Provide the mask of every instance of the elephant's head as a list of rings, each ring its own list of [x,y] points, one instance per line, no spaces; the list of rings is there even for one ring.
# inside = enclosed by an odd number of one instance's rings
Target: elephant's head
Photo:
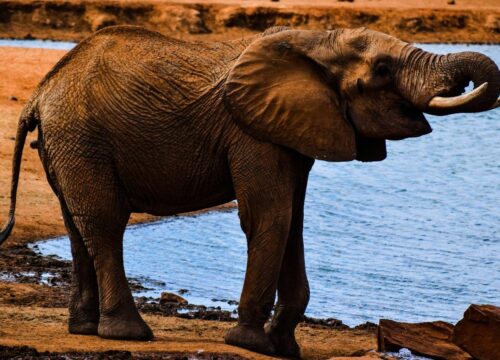
[[[269,31],[251,43],[236,61],[226,81],[226,99],[230,110],[244,130],[258,138],[288,147],[310,157],[332,161],[346,161],[356,159],[366,161],[383,160],[386,156],[385,141],[421,136],[432,131],[422,112],[441,115],[459,112],[475,112],[487,110],[493,107],[500,92],[500,73],[494,62],[482,54],[468,52],[441,56],[425,52],[388,35],[365,29],[348,30],[344,29],[327,32],[278,29]],[[471,79],[477,89],[460,96]]]

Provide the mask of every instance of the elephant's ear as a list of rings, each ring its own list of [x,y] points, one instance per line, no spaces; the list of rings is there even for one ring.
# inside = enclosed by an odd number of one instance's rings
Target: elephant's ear
[[[326,32],[300,31],[288,30],[261,37],[249,45],[236,62],[225,83],[226,99],[229,109],[244,130],[259,139],[271,142],[291,148],[309,157],[332,161],[344,161],[356,159],[356,140],[352,126],[344,119],[337,95],[328,82],[324,69],[318,56],[328,54],[325,43]]]

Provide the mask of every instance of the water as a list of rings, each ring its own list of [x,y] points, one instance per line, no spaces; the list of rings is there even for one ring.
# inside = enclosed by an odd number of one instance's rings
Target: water
[[[41,48],[50,49],[69,50],[73,48],[76,44],[73,42],[54,41],[48,40],[18,40],[4,39],[0,39],[0,47],[5,46],[15,47],[30,48]]]
[[[500,186],[500,109],[480,114],[461,114],[440,118],[428,116],[435,132],[421,138],[388,143],[388,159],[377,164],[316,162],[311,174],[306,201],[304,232],[307,268],[311,289],[311,300],[306,313],[310,316],[339,318],[349,325],[386,318],[413,322],[440,319],[456,323],[470,303],[489,303],[500,305]],[[190,289],[185,298],[194,303],[213,305],[212,299],[238,299],[243,280],[246,261],[246,241],[240,229],[236,211],[224,211],[189,217],[175,217],[155,223],[128,227],[125,237],[125,262],[128,275],[148,279],[155,290],[138,295],[158,295],[161,290],[176,291],[182,288]],[[436,52],[479,51],[488,55],[500,64],[500,46],[424,45],[425,49]],[[55,254],[70,259],[69,241],[64,237],[38,244],[43,254]]]

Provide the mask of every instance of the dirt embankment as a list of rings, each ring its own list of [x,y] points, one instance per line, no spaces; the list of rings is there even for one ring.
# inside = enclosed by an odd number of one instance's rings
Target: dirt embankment
[[[78,41],[104,26],[123,24],[140,25],[174,37],[193,39],[222,39],[235,38],[263,30],[270,26],[284,25],[307,29],[330,29],[342,27],[366,27],[388,33],[407,41],[418,42],[463,42],[500,43],[500,3],[495,0],[457,0],[455,5],[450,5],[447,0],[408,0],[404,2],[392,0],[330,0],[309,1],[305,0],[255,0],[239,1],[219,0],[173,0],[116,1],[72,0],[2,0],[0,4],[0,38],[31,38]]]

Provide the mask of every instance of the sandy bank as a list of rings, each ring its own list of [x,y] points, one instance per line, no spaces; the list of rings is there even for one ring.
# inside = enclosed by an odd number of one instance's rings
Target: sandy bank
[[[17,345],[26,345],[35,348],[40,351],[93,351],[126,350],[133,352],[180,352],[195,353],[200,350],[207,352],[218,353],[236,354],[248,359],[272,359],[272,358],[224,344],[222,339],[225,331],[233,325],[232,323],[212,321],[189,320],[167,317],[144,315],[145,319],[155,332],[156,338],[151,342],[104,340],[94,336],[80,336],[68,334],[66,328],[67,310],[59,308],[17,307],[0,305],[0,321],[2,327],[0,331],[0,344],[12,346]],[[300,325],[297,331],[297,338],[303,347],[303,354],[305,359],[326,359],[333,356],[346,356],[363,349],[367,350],[376,347],[376,339],[374,334],[365,330],[347,330],[343,331]]]
[[[50,0],[46,1],[28,0],[1,0],[0,5],[0,38],[31,38],[69,40],[80,40],[94,31],[106,26],[122,24],[141,25],[174,37],[194,39],[208,39],[235,38],[257,32],[274,25],[284,25],[307,29],[330,29],[342,27],[366,27],[388,33],[407,41],[418,42],[457,42],[500,43],[500,3],[495,0],[457,0],[455,5],[448,5],[448,0],[430,0],[426,1],[412,0],[403,1],[389,0],[357,0],[353,2],[330,0],[309,1],[305,0],[245,0],[241,1],[219,0],[147,0],[143,1],[115,0],[96,1],[92,0]]]

